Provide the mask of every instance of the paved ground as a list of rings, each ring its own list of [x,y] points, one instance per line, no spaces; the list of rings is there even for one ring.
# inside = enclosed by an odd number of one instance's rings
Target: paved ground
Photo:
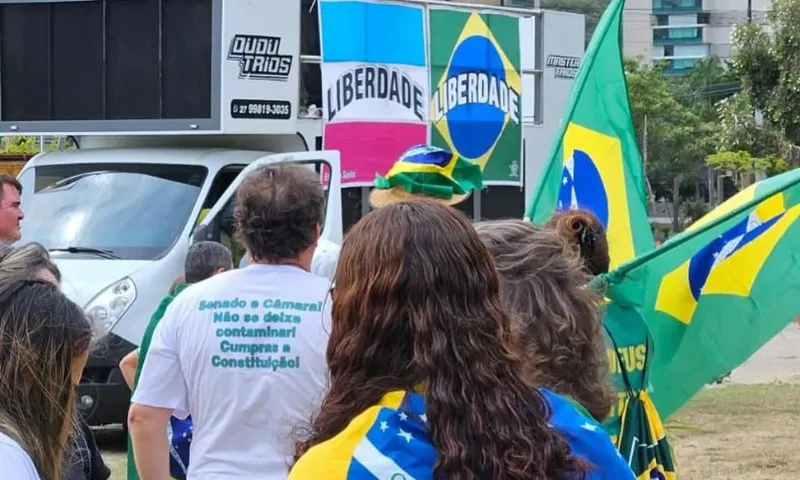
[[[734,383],[743,383],[747,384],[780,382],[793,383],[800,383],[800,326],[793,323],[767,344],[748,361],[732,373],[730,381]]]

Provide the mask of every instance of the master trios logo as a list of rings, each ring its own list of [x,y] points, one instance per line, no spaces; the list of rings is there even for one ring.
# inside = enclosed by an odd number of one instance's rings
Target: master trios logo
[[[433,89],[431,102],[432,144],[449,149],[461,156],[482,166],[487,179],[507,180],[515,173],[509,166],[521,159],[521,93],[522,85],[520,65],[519,27],[517,18],[503,15],[446,10],[430,10],[431,49],[431,82]]]

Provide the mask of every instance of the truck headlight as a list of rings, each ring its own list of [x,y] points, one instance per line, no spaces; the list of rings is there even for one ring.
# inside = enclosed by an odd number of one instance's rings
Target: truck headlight
[[[84,309],[93,327],[98,333],[103,334],[107,333],[111,330],[127,311],[136,298],[136,287],[132,279],[126,277],[112,284],[106,288],[89,301]]]

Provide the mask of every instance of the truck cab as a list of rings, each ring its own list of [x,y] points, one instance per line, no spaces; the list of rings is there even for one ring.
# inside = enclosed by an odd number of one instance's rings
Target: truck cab
[[[185,146],[181,147],[95,148],[39,155],[28,162],[18,177],[23,187],[23,203],[28,212],[22,228],[23,242],[38,242],[47,247],[63,275],[63,292],[85,309],[99,341],[87,365],[79,391],[79,408],[96,425],[122,422],[130,394],[117,367],[121,358],[138,345],[151,315],[175,279],[182,276],[184,259],[194,238],[219,240],[233,251],[237,263],[244,249],[236,243],[228,216],[236,188],[250,171],[266,164],[290,162],[303,164],[323,174],[327,201],[322,239],[340,244],[342,235],[338,152],[289,152],[276,154],[265,151]]]

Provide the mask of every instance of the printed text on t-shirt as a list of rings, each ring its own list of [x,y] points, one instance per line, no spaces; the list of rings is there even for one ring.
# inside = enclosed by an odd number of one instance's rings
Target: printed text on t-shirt
[[[292,341],[297,335],[297,328],[305,319],[305,312],[321,313],[324,302],[297,302],[274,298],[262,300],[233,298],[225,300],[201,300],[198,305],[198,311],[213,311],[212,322],[216,325],[215,334],[220,340],[218,353],[211,356],[211,365],[216,368],[229,369],[266,369],[274,371],[281,369],[295,369],[300,367],[301,357],[292,353]]]

